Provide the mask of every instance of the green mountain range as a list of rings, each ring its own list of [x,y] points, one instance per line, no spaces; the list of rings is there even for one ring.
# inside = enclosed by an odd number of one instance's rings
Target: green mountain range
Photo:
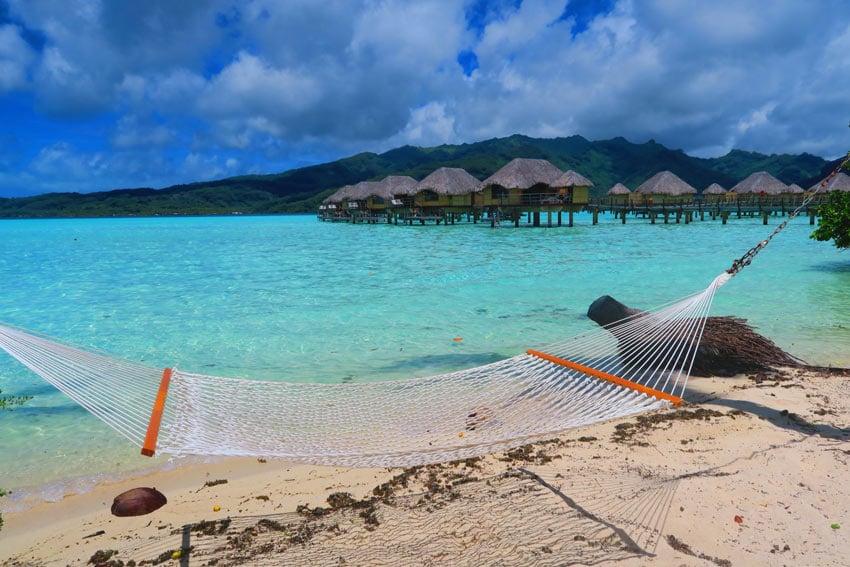
[[[0,199],[0,218],[127,216],[225,214],[269,214],[315,212],[321,200],[342,186],[365,180],[378,180],[388,175],[408,175],[420,180],[439,167],[461,167],[482,181],[515,157],[544,158],[565,171],[571,168],[594,182],[592,196],[602,195],[618,181],[633,189],[659,171],[670,170],[700,191],[715,181],[728,189],[753,172],[767,171],[785,183],[795,183],[807,189],[833,169],[831,163],[815,155],[770,155],[734,150],[721,158],[693,158],[680,150],[671,150],[653,141],[636,145],[621,137],[602,141],[590,141],[580,136],[545,139],[514,135],[474,143],[431,147],[403,146],[381,154],[363,153],[328,163],[290,170],[279,174],[238,176],[219,180],[178,185],[161,189],[141,188],[88,193],[53,193],[30,197]]]

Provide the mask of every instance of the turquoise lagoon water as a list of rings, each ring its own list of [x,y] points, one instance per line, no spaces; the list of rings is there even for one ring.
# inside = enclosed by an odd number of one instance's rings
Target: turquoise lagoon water
[[[739,255],[768,235],[780,219],[765,228],[759,218],[663,225],[632,219],[624,226],[609,216],[594,227],[589,215],[579,214],[573,228],[491,229],[489,225],[419,226],[324,224],[309,216],[0,221],[0,320],[80,344],[92,346],[131,360],[208,374],[275,380],[339,383],[421,376],[483,364],[596,328],[584,315],[591,301],[607,293],[634,307],[651,308],[704,288]],[[816,365],[850,365],[850,253],[810,240],[808,219],[796,219],[745,270],[717,293],[712,314],[741,316],[788,351]],[[14,491],[0,503],[7,510],[86,489],[100,479],[172,464],[164,458],[150,459],[11,358],[0,353],[0,388],[6,394],[31,395],[35,398],[12,412],[0,412],[0,487]]]

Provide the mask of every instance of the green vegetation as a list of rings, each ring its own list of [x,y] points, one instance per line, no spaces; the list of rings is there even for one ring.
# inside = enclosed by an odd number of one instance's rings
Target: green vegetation
[[[767,171],[785,183],[796,183],[806,188],[823,178],[827,161],[812,155],[767,155],[734,150],[721,158],[704,159],[691,157],[680,150],[671,150],[653,141],[635,145],[623,138],[592,142],[580,136],[546,139],[515,135],[476,143],[430,147],[403,146],[381,154],[363,153],[332,162],[270,175],[252,175],[174,186],[158,190],[147,188],[117,190],[93,193],[67,193],[0,199],[0,218],[261,214],[314,213],[323,198],[343,186],[365,180],[378,180],[388,175],[409,175],[419,180],[440,167],[460,167],[482,180],[516,157],[546,159],[563,170],[573,169],[593,181],[592,196],[600,196],[619,181],[633,189],[659,171],[670,170],[700,191],[714,181],[728,188],[755,171]]]
[[[826,241],[833,240],[833,244],[839,248],[850,248],[850,192],[842,191],[835,191],[830,194],[830,200],[820,207],[818,212],[820,216],[819,225],[810,237],[819,241]],[[843,168],[848,169],[846,161]]]
[[[11,410],[13,406],[22,405],[32,397],[30,396],[8,396],[0,395],[0,410]],[[2,394],[2,390],[0,390],[0,394]]]

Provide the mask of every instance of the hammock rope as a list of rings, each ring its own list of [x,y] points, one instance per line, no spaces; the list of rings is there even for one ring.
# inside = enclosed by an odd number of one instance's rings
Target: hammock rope
[[[144,453],[279,457],[292,462],[345,466],[409,466],[478,456],[555,437],[577,427],[679,404],[715,291],[732,276],[724,272],[705,290],[617,324],[488,365],[430,377],[348,384],[311,384],[226,378],[144,366],[8,325],[0,325],[0,347],[141,448]]]

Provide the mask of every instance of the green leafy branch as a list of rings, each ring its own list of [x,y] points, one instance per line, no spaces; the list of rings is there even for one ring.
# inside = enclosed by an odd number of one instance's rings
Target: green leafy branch
[[[12,407],[21,405],[32,398],[32,396],[4,396],[0,395],[0,409],[5,410],[11,410]],[[2,390],[0,390],[0,394],[2,394]]]

